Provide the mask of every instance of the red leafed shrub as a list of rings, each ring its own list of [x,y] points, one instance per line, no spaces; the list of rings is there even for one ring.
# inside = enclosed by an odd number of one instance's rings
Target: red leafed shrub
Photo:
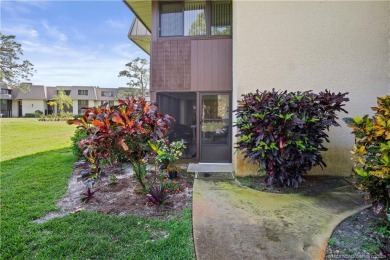
[[[75,120],[69,120],[68,124],[77,124],[79,128],[85,128],[89,136],[78,143],[83,152],[83,154],[91,164],[92,171],[97,177],[100,173],[100,167],[103,160],[113,161],[117,160],[128,161],[133,165],[134,172],[136,177],[144,189],[146,188],[144,181],[146,173],[146,161],[147,157],[152,151],[147,141],[155,141],[163,138],[167,133],[169,126],[175,120],[171,116],[158,113],[156,104],[147,102],[141,97],[137,99],[132,97],[123,100],[119,100],[119,105],[110,107],[104,105],[97,108],[88,108],[82,118]]]
[[[259,163],[261,168],[265,170],[268,185],[278,184],[297,187],[302,181],[302,176],[308,172],[314,165],[326,166],[326,165],[320,152],[328,150],[323,145],[324,140],[329,142],[326,131],[331,126],[338,126],[336,112],[341,111],[347,112],[343,109],[343,102],[350,100],[345,96],[349,93],[332,93],[327,90],[318,94],[311,91],[286,93],[287,91],[279,92],[274,90],[261,92],[257,92],[242,95],[242,99],[238,101],[238,106],[236,110],[237,121],[235,125],[238,129],[238,134],[239,140],[236,147],[241,151],[249,162]]]

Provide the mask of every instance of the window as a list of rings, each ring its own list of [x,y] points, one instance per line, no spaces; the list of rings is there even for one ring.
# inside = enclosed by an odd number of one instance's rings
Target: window
[[[162,36],[179,36],[183,34],[183,19],[182,4],[180,3],[165,3],[161,5],[160,13],[161,35]]]
[[[70,96],[71,90],[63,90],[65,94],[65,95]],[[57,92],[57,96],[59,92],[59,91],[58,89]]]
[[[8,100],[2,99],[0,101],[1,106],[0,113],[2,117],[11,117],[12,107],[12,100]]]
[[[108,103],[109,108],[110,107],[114,106],[114,101],[101,101],[101,105],[103,105],[107,103]]]
[[[88,90],[78,90],[78,95],[82,95],[87,96],[88,94]]]
[[[78,100],[78,114],[83,114],[85,109],[82,108],[87,108],[89,103],[88,100]]]
[[[186,36],[223,35],[231,35],[231,18],[232,12],[231,1],[196,1],[192,2],[182,2],[160,3],[160,37]]]
[[[230,35],[231,33],[231,15],[232,11],[231,8],[231,3],[227,1],[215,1],[211,2],[211,35]]]
[[[112,91],[102,91],[101,94],[101,96],[108,97],[114,97],[114,92]]]
[[[1,89],[1,94],[11,94],[11,90],[9,89]]]

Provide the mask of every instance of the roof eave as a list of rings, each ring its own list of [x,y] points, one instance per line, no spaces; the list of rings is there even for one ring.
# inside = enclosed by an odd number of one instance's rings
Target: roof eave
[[[123,1],[134,14],[139,21],[147,28],[150,33],[151,31],[152,23],[151,14],[151,10],[152,0],[123,0]]]

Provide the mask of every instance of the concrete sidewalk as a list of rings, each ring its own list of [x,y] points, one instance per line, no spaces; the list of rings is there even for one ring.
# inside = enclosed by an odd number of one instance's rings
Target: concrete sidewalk
[[[347,217],[367,207],[359,194],[350,186],[340,187],[317,196],[308,196],[297,194],[279,194],[256,191],[245,187],[240,187],[236,181],[216,181],[196,179],[194,184],[193,201],[193,226],[196,254],[198,259],[276,259],[280,260],[287,259],[324,259],[328,239],[331,235],[334,228]]]

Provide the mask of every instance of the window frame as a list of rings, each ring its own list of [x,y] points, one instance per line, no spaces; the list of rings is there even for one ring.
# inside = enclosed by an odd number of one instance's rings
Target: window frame
[[[89,100],[78,100],[78,114],[82,114],[85,112],[81,110],[86,110],[81,108],[83,107],[88,107],[89,105]],[[86,103],[86,105],[80,104],[82,102]]]
[[[78,95],[81,96],[88,96],[88,90],[80,89],[78,91]],[[82,94],[85,93],[87,94]]]
[[[184,25],[185,17],[184,13],[185,1],[160,1],[158,5],[158,38],[164,39],[167,38],[223,38],[231,38],[233,34],[233,15],[232,0],[221,0],[221,2],[230,2],[230,23],[231,21],[230,28],[230,34],[212,35],[211,25],[212,17],[211,18],[212,12],[212,0],[205,0],[205,15],[206,31],[206,35],[184,35]],[[182,35],[164,36],[161,35],[161,12],[162,8],[161,6],[165,4],[169,4],[170,3],[174,3],[181,4],[182,8],[181,8],[183,13],[182,17],[182,21],[183,27]],[[196,0],[192,1],[196,3]]]
[[[101,92],[101,96],[104,97],[114,97],[114,91],[102,90]],[[111,94],[109,95],[105,95],[102,93],[107,93],[106,92]]]

